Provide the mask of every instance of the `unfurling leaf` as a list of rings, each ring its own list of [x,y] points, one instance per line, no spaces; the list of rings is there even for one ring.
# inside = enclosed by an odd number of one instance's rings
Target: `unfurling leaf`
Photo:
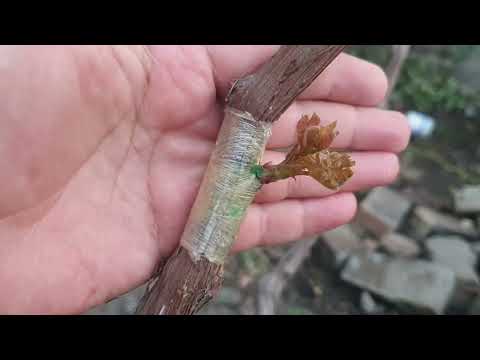
[[[354,163],[347,154],[325,150],[305,157],[305,167],[307,170],[305,175],[308,175],[315,179],[329,189],[336,189],[345,183],[353,174],[352,168]]]
[[[287,156],[286,160],[291,161],[297,158],[307,155],[312,154],[325,149],[328,149],[332,143],[334,139],[339,133],[334,130],[337,122],[333,122],[327,126],[324,127],[320,126],[320,118],[314,113],[310,118],[304,114],[297,125],[297,143]]]
[[[265,164],[261,179],[262,183],[267,183],[301,175],[310,176],[329,189],[336,189],[345,183],[353,174],[352,168],[355,164],[348,154],[329,150],[334,139],[339,133],[335,131],[336,121],[326,126],[320,126],[320,118],[314,113],[310,118],[304,114],[297,125],[297,143],[288,154],[283,162],[277,165]]]

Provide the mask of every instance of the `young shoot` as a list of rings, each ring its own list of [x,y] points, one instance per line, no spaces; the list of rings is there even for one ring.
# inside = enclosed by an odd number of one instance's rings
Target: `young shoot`
[[[259,169],[255,169],[255,172],[262,183],[265,184],[297,176],[303,175],[312,177],[324,186],[332,190],[336,190],[346,182],[353,174],[353,167],[355,163],[347,153],[337,151],[333,151],[329,149],[334,139],[339,133],[335,130],[336,122],[333,122],[326,126],[321,126],[319,116],[315,113],[310,117],[304,115],[297,124],[296,133],[297,142],[287,155],[284,161],[277,165],[273,165],[270,163],[265,164]]]

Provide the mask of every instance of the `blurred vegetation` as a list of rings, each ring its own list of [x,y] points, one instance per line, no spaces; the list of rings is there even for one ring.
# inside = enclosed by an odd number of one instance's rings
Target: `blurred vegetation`
[[[397,83],[390,99],[390,108],[403,112],[416,111],[427,114],[435,119],[436,126],[431,138],[413,140],[403,155],[405,159],[417,159],[417,165],[426,166],[425,161],[431,164],[438,170],[434,177],[441,193],[444,186],[453,181],[458,184],[480,184],[480,165],[476,166],[480,156],[479,142],[480,132],[480,95],[479,86],[476,90],[467,85],[471,82],[468,76],[477,76],[477,72],[472,72],[471,63],[470,68],[462,77],[457,75],[465,69],[465,64],[474,57],[480,59],[480,45],[412,45],[409,56],[403,66]],[[391,45],[353,45],[347,52],[377,64],[385,69],[390,61],[392,54]],[[441,178],[449,178],[442,182]]]
[[[259,276],[268,271],[271,265],[270,261],[265,253],[260,249],[256,248],[251,250],[242,252],[237,255],[238,257],[239,265],[241,270],[247,273],[251,276]]]
[[[405,151],[404,157],[416,157],[428,160],[440,167],[443,171],[447,172],[456,177],[464,184],[475,185],[480,184],[480,173],[477,169],[464,166],[463,167],[456,164],[455,161],[449,160],[446,155],[442,155],[440,152],[436,151],[427,143],[417,143],[415,144],[411,144]]]
[[[480,94],[466,87],[453,76],[453,72],[455,65],[453,58],[441,58],[430,55],[421,55],[413,53],[406,61],[404,70],[399,79],[397,90],[392,94],[391,103],[393,108],[414,108],[418,111],[426,113],[436,113],[440,112],[461,113],[466,117],[470,117],[478,113],[480,102]]]
[[[443,113],[457,113],[469,118],[479,114],[480,106],[480,92],[475,91],[456,79],[454,72],[459,63],[465,60],[476,48],[472,45],[452,45],[450,46],[439,46],[434,50],[427,51],[420,46],[413,46],[409,56],[404,65],[390,102],[392,108],[400,110],[414,110],[428,114]],[[354,46],[347,51],[357,56],[373,62],[385,68],[391,58],[391,51],[389,46],[381,45],[369,45],[365,46]]]

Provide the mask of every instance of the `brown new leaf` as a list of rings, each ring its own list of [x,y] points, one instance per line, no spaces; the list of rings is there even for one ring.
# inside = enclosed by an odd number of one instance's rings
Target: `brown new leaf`
[[[329,150],[334,139],[339,133],[335,131],[336,121],[326,126],[320,126],[320,118],[314,113],[310,118],[304,114],[297,125],[297,143],[287,155],[285,160],[281,163],[277,165],[273,165],[267,164],[263,166],[263,174],[261,177],[262,183],[268,183],[291,177],[302,175],[310,176],[329,189],[336,189],[345,183],[353,174],[352,168],[355,164],[348,154]]]
[[[336,189],[345,183],[353,174],[352,168],[355,163],[347,154],[326,150],[300,158],[299,161],[307,171],[304,170],[304,174],[312,177],[329,189]]]
[[[314,113],[310,118],[306,115],[302,116],[297,125],[297,143],[287,156],[286,161],[290,162],[295,159],[307,155],[312,154],[330,147],[334,139],[338,135],[338,131],[334,131],[337,122],[333,122],[327,126],[320,126],[320,119],[317,114]]]

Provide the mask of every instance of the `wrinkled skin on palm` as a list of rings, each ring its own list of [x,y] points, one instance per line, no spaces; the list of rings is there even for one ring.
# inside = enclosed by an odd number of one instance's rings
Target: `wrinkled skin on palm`
[[[330,189],[335,190],[344,184],[353,174],[353,167],[355,163],[347,153],[329,150],[334,139],[339,133],[335,131],[336,121],[326,126],[320,126],[320,119],[316,113],[309,117],[304,114],[297,125],[297,143],[287,155],[284,161],[276,166],[269,163],[263,165],[263,172],[260,180],[265,184],[292,177],[303,175],[312,177],[324,186]]]

